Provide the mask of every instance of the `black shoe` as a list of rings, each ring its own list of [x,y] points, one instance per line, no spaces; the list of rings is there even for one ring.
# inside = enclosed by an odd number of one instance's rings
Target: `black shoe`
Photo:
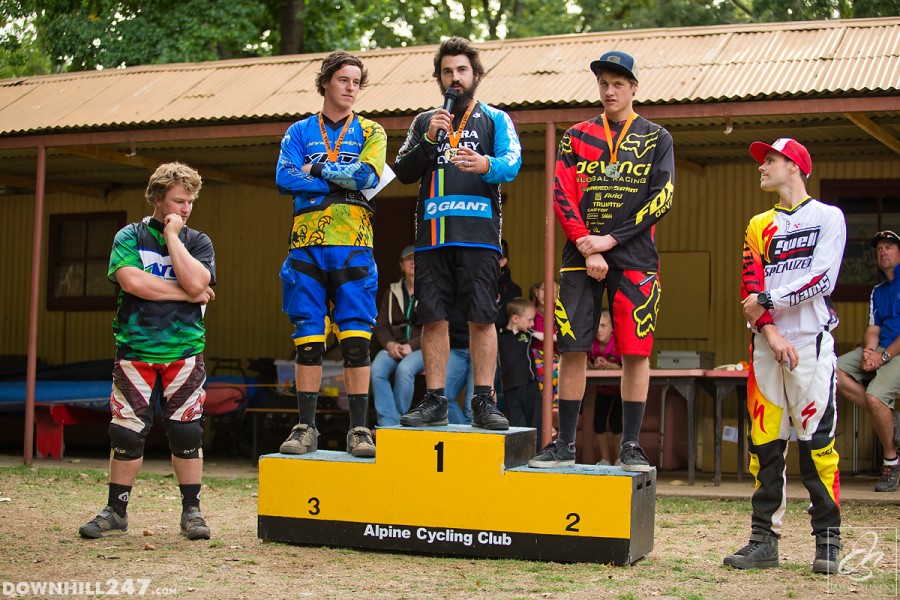
[[[813,573],[830,574],[838,574],[840,566],[839,560],[840,548],[840,543],[830,539],[827,543],[817,543],[815,557],[812,567]]]
[[[118,515],[111,506],[106,506],[96,517],[79,528],[79,534],[85,538],[95,539],[112,535],[119,535],[127,532],[128,526],[128,518],[127,514],[123,516]]]
[[[473,420],[471,426],[490,430],[509,430],[509,425],[508,420],[498,408],[493,400],[493,392],[485,394],[476,394],[472,399]]]
[[[896,490],[900,481],[900,462],[896,465],[891,466],[887,465],[883,465],[880,480],[876,483],[874,488],[876,492],[888,492]]]
[[[206,540],[210,539],[210,530],[205,521],[198,506],[191,506],[181,514],[180,524],[181,532],[185,536],[190,540]]]
[[[640,446],[634,442],[626,442],[621,446],[620,453],[621,468],[625,471],[634,472],[649,472],[652,468],[646,455]]]
[[[448,400],[446,397],[433,394],[426,394],[420,404],[401,417],[400,422],[402,426],[411,427],[445,426],[449,424],[448,415]]]
[[[527,463],[530,468],[549,468],[575,465],[575,447],[557,439],[549,444],[538,454]]]
[[[751,539],[747,545],[733,554],[724,558],[724,564],[739,569],[761,569],[775,567],[779,565],[778,546],[778,539],[773,536],[767,536],[759,535]]]

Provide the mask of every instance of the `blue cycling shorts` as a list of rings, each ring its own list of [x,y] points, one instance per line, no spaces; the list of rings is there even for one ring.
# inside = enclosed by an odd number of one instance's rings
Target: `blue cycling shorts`
[[[296,328],[293,337],[296,345],[311,342],[324,342],[332,330],[339,340],[349,337],[370,337],[377,316],[376,297],[378,282],[378,271],[371,248],[352,246],[311,246],[291,250],[280,271],[283,287],[283,308]]]

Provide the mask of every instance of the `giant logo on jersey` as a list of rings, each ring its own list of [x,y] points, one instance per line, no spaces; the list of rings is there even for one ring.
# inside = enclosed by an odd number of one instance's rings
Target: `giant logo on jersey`
[[[485,218],[492,218],[491,202],[486,198],[478,196],[455,195],[426,199],[424,205],[425,220],[438,219],[451,216]]]
[[[632,132],[627,134],[620,144],[620,150],[624,152],[632,152],[636,158],[640,159],[650,150],[657,146],[659,135],[659,130],[646,134],[640,134]]]

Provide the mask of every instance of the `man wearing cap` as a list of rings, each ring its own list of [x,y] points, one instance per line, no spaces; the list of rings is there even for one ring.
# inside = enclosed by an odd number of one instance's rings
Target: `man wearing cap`
[[[900,282],[898,267],[900,263],[900,238],[894,231],[879,231],[873,239],[881,281],[875,285],[871,293],[868,326],[863,337],[862,346],[838,358],[838,389],[841,394],[868,412],[875,432],[882,444],[884,461],[880,479],[875,485],[875,491],[887,492],[896,490],[900,479],[900,463],[897,458],[900,444],[900,420],[895,410],[895,399],[900,392],[900,360],[891,361],[900,351]]]
[[[412,400],[416,375],[424,370],[421,348],[421,327],[416,320],[415,273],[414,246],[409,245],[402,250],[400,258],[401,279],[391,284],[381,301],[374,334],[382,348],[374,358],[371,370],[372,386],[379,427],[395,426],[399,424],[401,416],[408,411]],[[389,381],[392,374],[394,378],[393,387]]]
[[[649,462],[638,440],[649,388],[649,360],[660,299],[659,260],[655,244],[655,224],[671,209],[674,186],[674,159],[672,138],[665,129],[634,113],[633,103],[638,87],[638,70],[633,56],[613,50],[589,65],[597,80],[604,113],[570,128],[560,141],[555,172],[554,210],[567,239],[563,252],[559,291],[555,309],[558,342],[561,355],[559,371],[559,436],[528,463],[531,468],[547,468],[574,464],[576,427],[586,381],[586,359],[596,333],[602,309],[602,297],[605,289],[612,316],[615,341],[623,356],[623,433],[620,458],[625,471],[650,471]]]
[[[509,115],[475,99],[476,90],[485,73],[478,51],[468,40],[456,36],[443,41],[434,57],[434,76],[444,96],[445,108],[426,111],[416,116],[395,161],[396,177],[404,184],[420,182],[416,215],[416,271],[419,319],[423,324],[422,343],[426,376],[426,395],[421,403],[400,419],[403,426],[443,426],[448,424],[448,400],[446,396],[447,364],[450,351],[449,320],[458,306],[468,324],[475,391],[472,400],[472,426],[492,430],[506,430],[509,426],[506,417],[497,409],[493,386],[497,355],[496,319],[501,249],[501,184],[514,180],[521,165],[521,145]]]
[[[778,567],[779,561],[778,545],[786,503],[785,454],[792,424],[796,431],[802,479],[812,501],[809,511],[816,548],[812,569],[816,573],[837,573],[839,568],[840,524],[838,454],[834,446],[837,412],[834,342],[830,332],[839,322],[831,301],[846,241],[845,218],[839,209],[811,198],[805,189],[813,164],[806,148],[793,139],[782,138],[770,145],[754,141],[749,152],[759,164],[761,190],[779,194],[779,202],[773,208],[750,219],[743,250],[742,301],[743,315],[751,331],[751,360],[747,398],[751,427],[749,443],[750,469],[756,480],[749,544],[723,560],[725,564],[739,569]]]

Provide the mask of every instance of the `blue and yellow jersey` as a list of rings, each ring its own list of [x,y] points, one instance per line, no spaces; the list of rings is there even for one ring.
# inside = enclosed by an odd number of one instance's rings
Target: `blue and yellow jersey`
[[[361,191],[377,187],[383,171],[386,153],[386,136],[383,128],[375,122],[354,114],[341,142],[336,161],[330,161],[317,114],[295,123],[288,129],[282,141],[280,154],[276,170],[276,183],[280,194],[293,195],[293,223],[290,238],[290,249],[323,245],[372,247],[372,218],[375,208],[374,201],[366,198]],[[324,123],[328,138],[328,146],[334,149],[346,120],[335,123],[325,118]],[[311,165],[310,173],[305,173],[300,169],[307,164]]]

